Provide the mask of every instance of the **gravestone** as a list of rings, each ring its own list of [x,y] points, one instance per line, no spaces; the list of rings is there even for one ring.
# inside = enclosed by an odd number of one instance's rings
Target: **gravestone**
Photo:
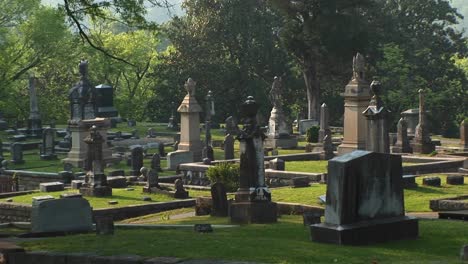
[[[88,201],[82,198],[65,198],[61,199],[50,199],[33,201],[31,215],[31,230],[34,233],[49,232],[82,232],[91,231],[93,227],[92,220],[92,209]]]
[[[189,192],[184,189],[183,182],[181,179],[177,179],[176,181],[175,179],[174,187],[175,191],[174,192],[174,198],[179,199],[185,199],[189,198]]]
[[[365,117],[361,114],[368,106],[369,99],[371,98],[370,93],[370,88],[368,83],[366,80],[365,72],[366,64],[364,57],[359,52],[353,59],[353,73],[352,80],[345,86],[345,92],[341,95],[344,97],[345,103],[343,138],[342,144],[338,146],[338,151],[339,155],[351,152],[358,149],[363,151],[366,147],[367,131],[367,123]]]
[[[143,152],[143,148],[139,146],[138,146],[131,148],[131,166],[130,175],[134,176],[138,176],[140,171],[141,167],[143,167],[143,160],[144,156]]]
[[[448,175],[446,178],[446,183],[450,185],[463,185],[464,183],[464,176],[462,175]]]
[[[330,129],[325,131],[325,136],[323,140],[323,151],[320,155],[321,159],[323,160],[327,160],[332,159],[335,155],[333,151],[334,149],[332,141],[332,137]]]
[[[80,189],[84,183],[84,181],[82,180],[72,180],[71,183],[71,188],[74,189]]]
[[[181,120],[180,141],[177,147],[177,152],[190,152],[193,157],[193,161],[198,162],[202,160],[202,153],[203,145],[200,139],[200,129],[199,114],[202,110],[195,97],[195,90],[196,82],[189,78],[185,84],[185,88],[187,93],[177,111],[181,114]]]
[[[292,131],[291,125],[287,123],[283,108],[283,96],[282,81],[281,77],[275,77],[269,95],[270,102],[272,103],[273,107],[271,111],[268,126],[268,132],[267,137],[264,142],[265,147],[272,148],[293,148],[297,147],[297,139],[289,133]]]
[[[233,116],[230,116],[226,118],[225,123],[225,135],[235,135],[238,133],[239,129],[236,121]]]
[[[137,130],[135,129],[133,129],[131,135],[131,139],[139,139],[139,135]]]
[[[178,166],[179,165],[183,163],[189,163],[194,162],[193,158],[193,154],[189,151],[174,151],[176,152],[171,152],[167,154],[167,162],[168,170],[176,170]]]
[[[11,162],[15,164],[22,164],[24,163],[23,156],[23,145],[20,143],[16,143],[11,144],[10,148],[11,158]]]
[[[41,192],[50,192],[63,191],[64,189],[64,184],[60,182],[48,182],[46,183],[40,183],[39,186]]]
[[[410,153],[412,152],[410,144],[407,133],[407,121],[403,118],[401,118],[398,123],[397,126],[397,140],[395,144],[392,148],[392,153]]]
[[[326,134],[328,134],[328,132],[326,131],[330,130],[329,125],[329,114],[328,107],[324,102],[321,107],[320,116],[320,127],[319,131],[318,140],[319,143],[323,143],[323,140]]]
[[[96,234],[99,235],[113,235],[114,233],[114,224],[113,217],[111,216],[97,216],[96,218],[95,216],[96,228]]]
[[[307,211],[303,213],[303,222],[304,226],[308,226],[307,227],[313,224],[317,224],[321,223],[321,218],[322,214],[318,212],[307,212]]]
[[[223,144],[224,152],[224,156],[225,160],[235,159],[234,158],[234,138],[231,134],[227,134],[224,139]]]
[[[418,184],[416,182],[416,175],[404,175],[402,176],[403,182],[403,187],[404,189],[408,189],[417,188],[418,186]]]
[[[422,183],[424,184],[422,185],[437,187],[441,187],[441,178],[439,177],[424,177]]]
[[[460,125],[460,147],[462,150],[463,151],[468,152],[468,119],[467,121],[466,119],[462,121]]]
[[[237,137],[240,142],[240,167],[239,188],[235,195],[235,200],[230,206],[230,218],[232,223],[272,223],[277,221],[277,204],[271,201],[271,193],[265,182],[265,177],[263,147],[263,141],[265,136],[260,125],[258,125],[256,118],[259,106],[250,95],[245,102],[241,105],[240,115],[244,124],[242,129]]]
[[[387,121],[389,112],[387,108],[383,105],[383,102],[380,97],[381,91],[381,85],[379,81],[374,80],[370,85],[373,95],[369,105],[366,110],[363,111],[363,115],[367,118],[367,129],[366,150],[375,152],[386,153],[390,153],[390,147],[388,131],[388,121]]]
[[[112,196],[112,188],[108,186],[107,182],[107,178],[104,172],[103,152],[102,147],[103,142],[104,144],[104,139],[99,132],[96,126],[93,126],[90,130],[89,136],[85,138],[85,142],[88,146],[88,150],[85,168],[88,172],[85,178],[85,182],[80,189],[80,193],[86,196],[92,196],[99,197]]]
[[[92,119],[96,118],[95,107],[96,109],[96,104],[95,100],[97,96],[95,88],[89,80],[88,75],[88,60],[81,60],[79,66],[80,77],[80,81],[77,83],[70,89],[69,94],[71,117],[72,123],[82,120]]]
[[[169,121],[167,127],[172,130],[177,131],[179,130],[179,126],[177,122],[177,118],[176,118],[174,110],[175,110],[175,102],[171,102],[171,118],[170,116]]]
[[[145,181],[147,180],[147,176],[148,170],[146,167],[141,167],[140,172],[140,176],[138,177],[138,181]]]
[[[273,170],[277,170],[284,171],[285,169],[285,161],[281,159],[277,158],[274,159],[269,161],[269,168]]]
[[[55,129],[49,128],[43,129],[42,138],[41,154],[40,156],[42,160],[50,160],[58,158],[55,154]]]
[[[154,128],[149,128],[147,131],[147,136],[145,137],[150,138],[156,138],[156,132]]]
[[[414,136],[418,122],[419,118],[419,109],[417,108],[413,109],[409,109],[401,113],[402,118],[407,122],[407,132],[408,136]]]
[[[211,212],[211,216],[223,217],[227,217],[228,215],[228,203],[226,191],[225,187],[222,183],[218,182],[216,182],[211,186],[212,208]]]
[[[412,149],[413,149],[413,153],[428,154],[435,150],[435,146],[430,137],[426,122],[425,104],[424,97],[424,90],[420,88],[419,93],[419,122],[416,127],[415,136],[413,140]]]
[[[28,132],[31,136],[36,137],[41,136],[42,128],[42,123],[39,111],[38,105],[38,101],[36,89],[37,79],[32,73],[29,77],[29,88],[30,110],[30,114],[28,120]]]
[[[165,157],[166,155],[165,150],[165,146],[163,142],[160,142],[158,145],[158,150],[159,154],[161,157]]]
[[[418,237],[418,219],[405,216],[402,180],[402,165],[401,156],[357,150],[330,160],[328,164],[328,172],[325,214],[325,223],[311,225],[311,237],[313,241],[320,242],[351,245],[367,244],[402,239],[413,239]]]
[[[144,192],[152,192],[151,188],[156,188],[161,189],[158,182],[159,181],[159,177],[160,165],[159,155],[155,154],[154,153],[151,164],[151,168],[148,173],[147,175],[147,179],[146,186],[144,186],[143,191]]]
[[[214,155],[212,143],[211,130],[211,122],[212,124],[211,117],[215,114],[214,107],[214,101],[211,90],[209,90],[207,95],[205,98],[206,103],[205,112],[205,145],[202,151],[202,157],[205,158],[209,159],[210,161],[214,161]]]
[[[113,99],[114,97],[113,87],[109,85],[101,84],[95,87],[96,99],[96,116],[98,117],[109,118],[116,117],[118,116],[118,112],[114,105]]]

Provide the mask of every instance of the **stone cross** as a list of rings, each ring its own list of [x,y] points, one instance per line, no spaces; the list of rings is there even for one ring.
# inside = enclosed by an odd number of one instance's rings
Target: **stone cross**
[[[318,143],[323,143],[323,139],[325,136],[327,130],[329,130],[329,116],[328,107],[324,102],[321,106],[320,117],[320,122],[319,139]]]
[[[401,118],[398,123],[397,126],[397,140],[395,144],[396,145],[392,147],[392,152],[395,153],[411,153],[411,147],[409,141],[409,139],[407,133],[407,121],[403,118]]]
[[[264,160],[263,147],[263,141],[266,137],[262,129],[257,123],[256,115],[259,107],[253,97],[249,96],[246,101],[242,104],[240,112],[243,128],[237,137],[240,142],[240,186],[236,194],[236,202],[245,201],[271,201],[271,193],[265,182]]]

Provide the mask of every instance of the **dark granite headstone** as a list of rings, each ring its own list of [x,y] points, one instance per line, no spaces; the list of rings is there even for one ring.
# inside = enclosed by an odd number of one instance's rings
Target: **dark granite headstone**
[[[178,179],[177,179],[174,184],[174,188],[175,190],[174,194],[174,198],[181,199],[185,199],[189,198],[189,193],[184,188],[182,180]]]
[[[24,163],[23,156],[23,145],[20,143],[13,143],[10,148],[11,158],[12,163],[16,164],[20,164]]]
[[[441,181],[440,177],[424,177],[423,180],[423,185],[436,187],[440,187],[441,185]]]
[[[50,182],[46,183],[41,183],[39,184],[39,188],[41,192],[50,192],[63,191],[64,189],[64,184],[60,182]]]
[[[403,187],[406,189],[416,188],[418,186],[416,182],[416,175],[404,175],[402,176],[403,182]]]
[[[204,233],[208,233],[213,232],[213,228],[212,228],[211,224],[195,224],[194,226],[194,230],[195,232]]]
[[[281,159],[277,158],[274,159],[269,161],[269,168],[273,170],[285,171],[285,161]]]
[[[109,85],[101,84],[95,87],[96,95],[96,116],[99,117],[116,117],[118,114],[117,109],[114,107],[113,102],[113,87]]]
[[[303,222],[304,226],[309,226],[313,224],[317,224],[321,223],[321,218],[322,214],[317,212],[307,212],[307,211],[303,213]]]
[[[216,182],[211,186],[212,208],[211,215],[214,216],[224,217],[228,216],[228,204],[225,186],[221,183],[220,182]]]
[[[327,191],[325,213],[325,223],[311,225],[311,236],[313,241],[340,244],[369,244],[391,240],[417,238],[418,234],[418,224],[417,219],[405,216],[403,194],[401,156],[357,150],[330,160],[328,166]]]
[[[40,154],[41,159],[46,160],[50,160],[58,158],[55,154],[55,129],[47,128],[42,131],[42,137],[41,156]]]
[[[227,134],[224,139],[223,145],[224,147],[224,154],[225,160],[234,159],[234,138],[231,134]]]
[[[131,166],[132,168],[129,175],[138,176],[140,171],[141,167],[143,167],[143,156],[144,158],[143,152],[143,148],[139,146],[135,146],[137,147],[132,148],[131,153]]]
[[[450,185],[463,185],[464,183],[464,176],[462,175],[448,175],[446,179],[446,183]]]

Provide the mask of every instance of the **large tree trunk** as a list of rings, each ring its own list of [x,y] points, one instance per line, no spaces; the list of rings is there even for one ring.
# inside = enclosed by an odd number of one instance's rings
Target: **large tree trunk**
[[[303,74],[306,87],[308,104],[308,119],[313,119],[318,121],[320,116],[319,112],[320,92],[320,84],[319,80],[317,76],[317,69],[316,64],[312,62],[313,63],[306,63],[303,69]]]

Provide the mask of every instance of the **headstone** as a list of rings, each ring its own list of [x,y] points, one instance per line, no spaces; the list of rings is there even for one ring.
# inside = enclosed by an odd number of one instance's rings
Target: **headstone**
[[[81,60],[79,65],[79,69],[81,77],[79,82],[69,90],[70,110],[71,112],[70,119],[73,123],[81,120],[92,119],[96,117],[95,111],[96,105],[95,106],[96,93],[95,88],[89,80],[88,75],[88,60]]]
[[[158,145],[158,152],[161,157],[165,157],[166,155],[165,150],[165,146],[163,142],[160,142]]]
[[[62,193],[61,195],[60,193],[60,198],[82,198],[82,194],[76,193]]]
[[[320,125],[319,124],[319,122],[317,120],[313,119],[301,119],[303,120],[299,120],[299,126],[298,124],[299,129],[298,130],[301,135],[305,135],[307,132],[307,130],[314,126]]]
[[[38,104],[38,100],[36,90],[37,79],[32,73],[29,77],[29,88],[30,110],[30,114],[28,120],[28,132],[31,136],[36,137],[41,135],[42,129],[42,123],[39,111]]]
[[[418,186],[416,182],[416,175],[404,175],[402,176],[403,182],[403,188],[406,189],[412,189],[417,187]]]
[[[109,186],[111,188],[126,188],[128,184],[127,181],[127,179],[123,176],[114,176],[110,177],[107,177],[107,186]]]
[[[291,135],[292,130],[291,125],[287,123],[283,108],[283,94],[282,81],[281,77],[275,77],[269,95],[270,102],[272,103],[273,107],[271,111],[268,126],[268,133],[264,143],[266,147],[277,148],[293,148],[297,147],[297,139]]]
[[[426,119],[424,95],[424,90],[420,88],[419,93],[419,122],[416,128],[415,135],[412,146],[413,152],[414,153],[428,154],[435,150],[435,146],[431,140],[428,129],[426,123]]]
[[[462,121],[460,125],[460,146],[463,150],[468,152],[468,122],[466,119]]]
[[[44,201],[49,200],[54,200],[55,198],[53,196],[49,195],[45,195],[43,196],[38,196],[32,197],[33,205],[36,202]]]
[[[114,233],[114,224],[113,217],[111,216],[97,216],[99,217],[95,217],[96,227],[96,234],[99,235],[113,235]]]
[[[123,170],[113,170],[109,172],[109,176],[125,176],[125,171]]]
[[[235,195],[235,200],[230,207],[230,218],[233,223],[271,223],[277,221],[277,207],[276,203],[271,202],[271,193],[265,182],[264,160],[263,149],[263,140],[265,136],[260,125],[258,125],[256,117],[259,106],[250,95],[245,102],[241,105],[240,115],[244,123],[243,128],[239,133],[238,138],[240,142],[240,167],[239,188]]]
[[[213,228],[212,228],[211,224],[195,224],[194,227],[194,231],[200,233],[209,233],[213,232]]]
[[[96,126],[94,126],[89,130],[91,130],[89,136],[84,139],[84,141],[88,146],[88,150],[85,169],[89,171],[87,174],[88,181],[85,180],[85,184],[80,188],[80,193],[86,196],[95,196],[97,197],[112,196],[112,188],[108,186],[107,182],[107,178],[104,172],[103,156],[102,145],[104,143],[104,139],[99,132]]]
[[[156,188],[160,189],[159,182],[159,169],[156,165],[155,167],[152,163],[152,167],[149,171],[147,177],[147,181],[146,185],[143,189],[144,192],[151,192],[151,188]]]
[[[178,166],[179,165],[183,163],[189,163],[194,162],[192,153],[188,151],[174,151],[176,152],[172,152],[168,153],[167,158],[166,157],[167,161],[168,170],[176,170]]]
[[[131,139],[139,139],[138,131],[135,129],[134,130],[133,128],[132,133]]]
[[[10,148],[11,158],[11,162],[15,164],[20,164],[24,163],[23,156],[23,148],[21,143],[16,143],[11,144]]]
[[[118,116],[118,112],[114,105],[113,99],[114,97],[113,87],[109,85],[101,84],[95,87],[96,95],[96,116],[99,117],[103,117],[107,118],[116,117]],[[112,123],[112,118],[111,120],[111,125]]]
[[[277,158],[274,159],[269,161],[269,168],[273,170],[277,170],[284,171],[285,169],[285,161],[281,159]]]
[[[152,198],[148,196],[143,196],[142,199],[142,201],[152,201]]]
[[[323,140],[326,134],[328,134],[327,131],[330,130],[329,125],[329,116],[328,107],[324,102],[321,107],[320,116],[320,127],[319,131],[318,140],[319,143],[323,143]]]
[[[225,160],[235,159],[234,158],[234,138],[231,134],[227,134],[224,139],[223,143],[224,149],[224,156]]]
[[[174,188],[175,190],[174,194],[174,198],[181,199],[185,199],[189,198],[189,193],[184,188],[182,180],[178,179],[177,179],[174,184]]]
[[[72,180],[71,183],[71,188],[74,189],[80,189],[84,183],[84,181],[82,180]]]
[[[143,152],[143,148],[139,146],[138,146],[131,148],[131,168],[130,175],[136,176],[140,174],[139,173],[142,166],[143,168],[143,159],[144,157]]]
[[[140,170],[140,176],[138,178],[139,181],[145,181],[147,180],[147,176],[148,170],[146,167],[141,167]]]
[[[418,219],[405,216],[402,180],[402,165],[401,156],[357,150],[330,160],[328,166],[327,190],[325,212],[325,223],[311,225],[311,236],[313,241],[349,245],[368,244],[400,239],[415,239],[418,235]]]
[[[178,125],[176,117],[174,112],[175,108],[175,102],[171,102],[171,117],[169,119],[168,125],[167,127],[172,130],[178,131],[179,129],[179,125]]]
[[[226,118],[225,123],[225,134],[228,135],[235,135],[238,133],[239,129],[236,121],[233,116],[230,116]]]
[[[407,133],[407,121],[403,118],[401,118],[398,123],[397,126],[397,140],[395,144],[392,148],[392,153],[410,153],[412,152],[410,144]]]
[[[321,159],[323,160],[327,160],[332,159],[335,155],[333,151],[334,149],[332,141],[332,137],[330,129],[325,131],[325,136],[323,140],[323,153],[321,153]]]
[[[50,192],[63,191],[64,189],[64,184],[60,182],[48,182],[46,183],[40,183],[39,186],[41,192]]]
[[[419,109],[417,108],[413,109],[409,109],[401,113],[402,118],[407,122],[407,132],[408,136],[414,136],[418,122],[419,118]]]
[[[210,161],[214,161],[214,154],[212,145],[211,128],[211,122],[212,124],[211,117],[215,114],[214,107],[214,101],[213,97],[212,92],[213,91],[209,90],[206,97],[205,98],[206,105],[205,110],[205,145],[202,151],[202,157],[204,158],[208,158]]]
[[[367,120],[367,124],[368,132],[367,130],[366,150],[375,152],[386,153],[390,153],[390,147],[388,131],[388,121],[387,121],[389,112],[387,108],[383,105],[383,102],[380,97],[381,91],[381,85],[379,81],[374,80],[370,85],[373,95],[373,96],[367,109],[362,112]]]
[[[203,145],[200,139],[200,130],[199,113],[203,111],[195,98],[195,87],[196,83],[190,77],[185,84],[185,88],[187,92],[187,94],[183,100],[177,111],[181,114],[181,127],[180,142],[177,148],[178,151],[186,151],[190,152],[193,156],[193,161],[198,162],[202,160],[202,153]]]
[[[309,153],[313,151],[314,146],[312,144],[308,143],[304,146],[306,147],[304,148],[306,153]]]
[[[309,187],[310,185],[310,179],[307,177],[294,177],[292,180],[293,187],[296,188]]]
[[[448,175],[446,179],[446,183],[450,185],[463,185],[464,183],[464,176],[462,175]]]
[[[92,220],[92,209],[88,201],[82,198],[74,198],[72,199],[58,199],[37,201],[33,201],[31,216],[31,230],[33,233],[42,232],[74,232],[91,231],[93,227]]]
[[[317,224],[321,223],[321,218],[322,214],[317,212],[307,212],[307,211],[303,213],[303,224],[308,227],[313,224]]]
[[[205,165],[211,165],[212,163],[212,161],[208,158],[203,158],[202,164],[203,163]]]
[[[223,217],[227,217],[228,215],[228,204],[226,191],[225,187],[222,183],[218,182],[215,182],[211,187],[212,206],[211,215],[214,216]]]
[[[41,159],[46,160],[50,160],[58,158],[55,154],[55,129],[49,128],[43,129],[42,138],[41,155]]]
[[[345,91],[342,95],[345,101],[344,124],[344,131],[342,144],[338,146],[338,153],[339,155],[351,152],[355,150],[363,150],[366,148],[367,130],[367,125],[366,118],[361,114],[368,106],[369,99],[371,99],[369,85],[366,79],[365,73],[366,63],[364,57],[359,52],[357,54],[353,59],[353,73],[352,80],[345,86]]]

